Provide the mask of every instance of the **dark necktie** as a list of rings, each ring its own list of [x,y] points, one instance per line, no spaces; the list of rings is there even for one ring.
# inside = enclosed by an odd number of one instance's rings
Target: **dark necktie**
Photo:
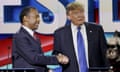
[[[78,27],[77,38],[77,46],[78,50],[79,64],[80,72],[88,72],[87,62],[86,59],[85,52],[84,41],[82,35],[80,31],[80,29],[82,28]]]
[[[37,39],[37,35],[34,31],[34,35],[33,36],[36,41]]]

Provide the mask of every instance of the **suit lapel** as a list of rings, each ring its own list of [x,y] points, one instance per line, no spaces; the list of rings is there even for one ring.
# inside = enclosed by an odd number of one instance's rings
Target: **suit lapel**
[[[73,52],[72,55],[74,52],[74,56],[76,56],[75,53],[73,40],[71,28],[70,24],[69,26],[67,26],[65,33],[66,38],[65,36],[66,42],[70,45],[67,47],[71,49],[69,49],[71,53],[72,52]]]
[[[88,42],[88,43],[92,40],[91,36],[92,38],[92,34],[93,30],[89,27],[89,24],[85,23],[86,30]]]
[[[68,51],[72,57],[73,60],[75,64],[77,69],[78,69],[78,66],[77,59],[74,46],[72,33],[71,26],[70,24],[67,28],[66,35],[67,37],[66,38],[70,39],[67,41],[69,44],[68,48],[71,48],[67,50],[70,50]]]
[[[40,43],[40,42],[37,38],[37,40],[32,37],[25,29],[21,27],[20,31],[23,32],[25,33],[23,34],[26,34],[29,38],[30,36],[30,40],[31,39],[37,43],[41,44]]]
[[[38,49],[38,52],[39,50],[42,54],[43,52],[41,46],[40,40],[39,39],[35,40],[25,29],[21,27],[20,31],[23,35],[24,33],[28,39],[33,43],[34,43],[35,46],[39,46],[35,49]],[[39,47],[40,48],[38,48],[38,47]]]
[[[72,48],[73,47],[74,47],[73,43],[73,39],[72,32],[70,24],[67,28],[66,35],[68,37],[65,37],[69,39],[68,43],[69,41]]]
[[[88,25],[90,24],[85,23],[87,36],[88,42],[88,53],[89,65],[90,66],[91,61],[90,63],[92,56],[90,55],[95,55],[91,53],[94,53],[92,48],[93,42],[92,38],[93,40],[93,29],[90,29],[92,28]]]

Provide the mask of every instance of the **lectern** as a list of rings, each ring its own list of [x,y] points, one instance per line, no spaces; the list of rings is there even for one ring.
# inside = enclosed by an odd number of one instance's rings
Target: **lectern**
[[[0,69],[0,72],[35,72],[35,69],[33,68],[15,68],[11,69]]]
[[[108,72],[110,69],[110,67],[90,67],[89,70],[89,72]]]

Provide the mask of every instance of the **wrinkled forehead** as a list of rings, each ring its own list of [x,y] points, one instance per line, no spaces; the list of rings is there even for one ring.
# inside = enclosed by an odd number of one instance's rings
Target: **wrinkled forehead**
[[[30,11],[28,15],[38,15],[38,11],[35,9],[30,9]]]
[[[30,8],[30,13],[38,13],[38,11],[37,10],[32,8],[31,10]]]
[[[84,8],[83,5],[77,4],[71,4],[73,5],[68,5],[66,9],[67,10],[67,14],[72,11],[77,11],[84,12]]]
[[[84,9],[78,8],[74,9],[68,11],[70,12],[84,12]]]
[[[72,10],[82,10],[83,12],[84,8],[82,5],[74,5],[72,6],[71,6],[67,8],[69,11]]]

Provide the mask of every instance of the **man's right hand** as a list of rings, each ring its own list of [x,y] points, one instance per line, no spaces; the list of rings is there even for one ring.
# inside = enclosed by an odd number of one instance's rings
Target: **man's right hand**
[[[56,56],[59,62],[59,63],[64,64],[68,64],[69,60],[70,59],[66,56],[60,53]]]

